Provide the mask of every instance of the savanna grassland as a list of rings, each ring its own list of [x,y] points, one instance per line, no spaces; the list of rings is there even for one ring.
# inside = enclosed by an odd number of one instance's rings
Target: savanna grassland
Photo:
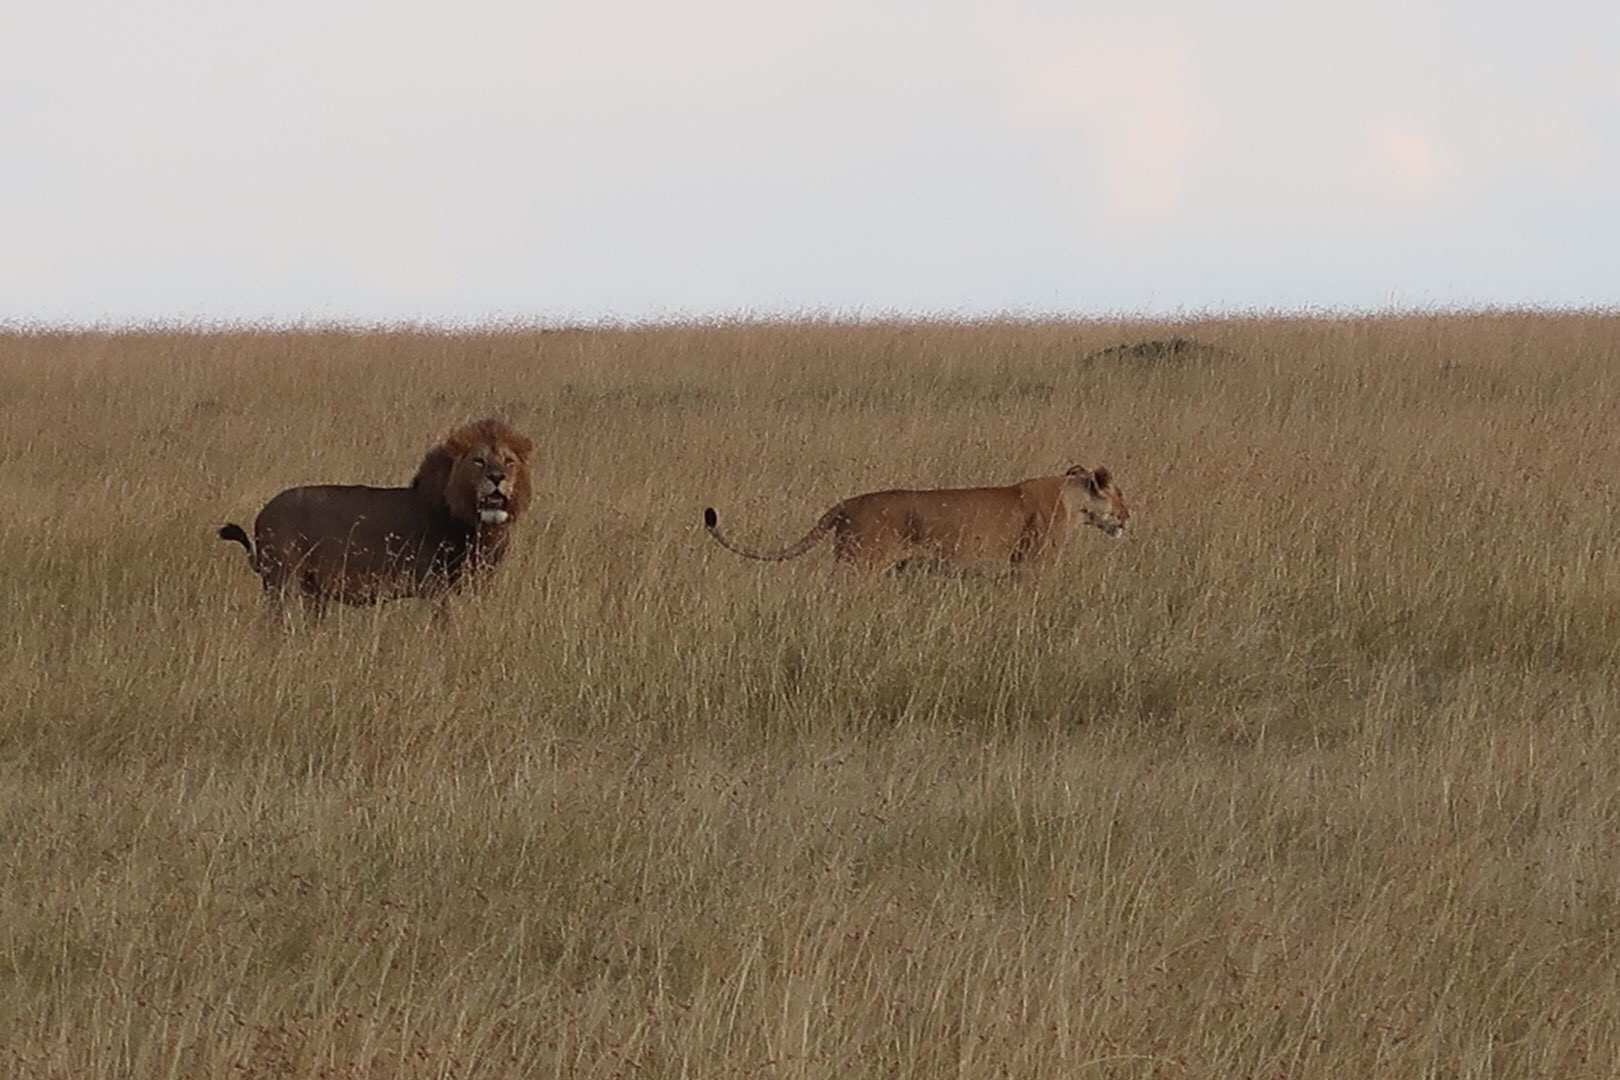
[[[116,1077],[1612,1077],[1620,1052],[1620,317],[1504,314],[1186,323],[754,324],[580,330],[21,333],[0,337],[0,1075],[88,1080]],[[405,483],[429,443],[455,423],[495,412],[536,438],[536,501],[511,558],[444,629],[419,602],[351,612],[286,633],[264,626],[243,552],[212,532],[298,482]],[[786,566],[745,562],[713,545],[699,523],[711,503],[737,540],[762,547],[797,539],[839,497],[876,488],[1010,482],[1075,464],[1108,464],[1134,511],[1126,542],[1084,529],[1048,570],[1020,585],[984,575],[848,579],[823,548]],[[1175,332],[1232,352],[1178,362],[1086,353]]]

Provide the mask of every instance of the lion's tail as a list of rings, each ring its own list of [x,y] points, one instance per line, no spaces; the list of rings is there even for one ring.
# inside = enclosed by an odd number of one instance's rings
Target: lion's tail
[[[240,526],[234,523],[228,523],[217,529],[217,534],[220,539],[240,543],[247,552],[250,565],[257,573],[257,564],[256,553],[251,539],[245,530]]]
[[[724,548],[746,558],[769,561],[783,561],[792,559],[804,554],[817,544],[825,534],[835,527],[840,518],[842,511],[841,506],[828,510],[804,538],[784,549],[774,552],[758,552],[739,547],[724,536],[719,530],[717,514],[713,508],[705,508],[704,513],[704,524],[711,536]]]

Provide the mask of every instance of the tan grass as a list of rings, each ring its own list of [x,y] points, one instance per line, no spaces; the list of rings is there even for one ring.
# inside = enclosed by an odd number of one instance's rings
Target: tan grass
[[[1496,315],[1153,324],[794,324],[501,332],[124,332],[0,336],[0,1074],[24,1077],[1097,1077],[1612,1076],[1620,1054],[1620,318]],[[256,625],[256,586],[237,548],[212,537],[286,485],[318,481],[403,483],[427,442],[456,421],[501,412],[538,440],[536,510],[490,595],[441,632],[417,603],[344,613],[324,626],[277,637]],[[786,567],[746,563],[714,547],[698,525],[706,503],[748,544],[796,539],[838,497],[885,486],[1005,483],[1074,463],[1109,465],[1132,503],[1134,538],[1120,545],[1086,531],[1038,581],[1011,590],[973,577],[840,582],[824,549]],[[1235,350],[1212,364],[1079,363],[1094,348],[1175,332]]]

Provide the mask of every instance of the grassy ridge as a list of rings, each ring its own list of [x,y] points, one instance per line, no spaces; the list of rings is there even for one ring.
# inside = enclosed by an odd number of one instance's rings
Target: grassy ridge
[[[0,1071],[21,1076],[1084,1076],[1608,1075],[1619,1056],[1620,578],[1620,318],[1503,314],[1180,324],[788,324],[501,332],[123,332],[0,336],[0,577],[7,609],[0,668]],[[536,508],[494,590],[439,633],[421,604],[345,613],[311,633],[264,635],[241,551],[211,535],[295,482],[404,483],[429,441],[455,422],[495,411],[537,440]],[[1081,532],[1047,574],[1015,591],[977,578],[842,581],[821,550],[783,567],[738,561],[701,534],[705,503],[747,544],[795,539],[837,498],[872,488],[1009,482],[1076,463],[1110,465],[1134,511],[1128,543]],[[1210,362],[1084,361],[1098,347],[1176,332],[1233,350]]]

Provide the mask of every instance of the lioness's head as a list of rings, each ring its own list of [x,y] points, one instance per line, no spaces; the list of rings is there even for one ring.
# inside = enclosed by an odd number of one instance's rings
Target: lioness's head
[[[1114,483],[1107,468],[1101,465],[1091,471],[1077,465],[1068,469],[1065,475],[1066,487],[1077,496],[1070,501],[1071,508],[1082,514],[1088,523],[1098,528],[1111,538],[1119,539],[1124,537],[1130,515],[1121,491]]]
[[[499,419],[484,419],[453,430],[442,442],[427,453],[412,486],[432,499],[439,496],[452,516],[470,525],[501,526],[517,519],[526,508],[530,495],[528,460],[534,446],[529,439],[517,433]]]

